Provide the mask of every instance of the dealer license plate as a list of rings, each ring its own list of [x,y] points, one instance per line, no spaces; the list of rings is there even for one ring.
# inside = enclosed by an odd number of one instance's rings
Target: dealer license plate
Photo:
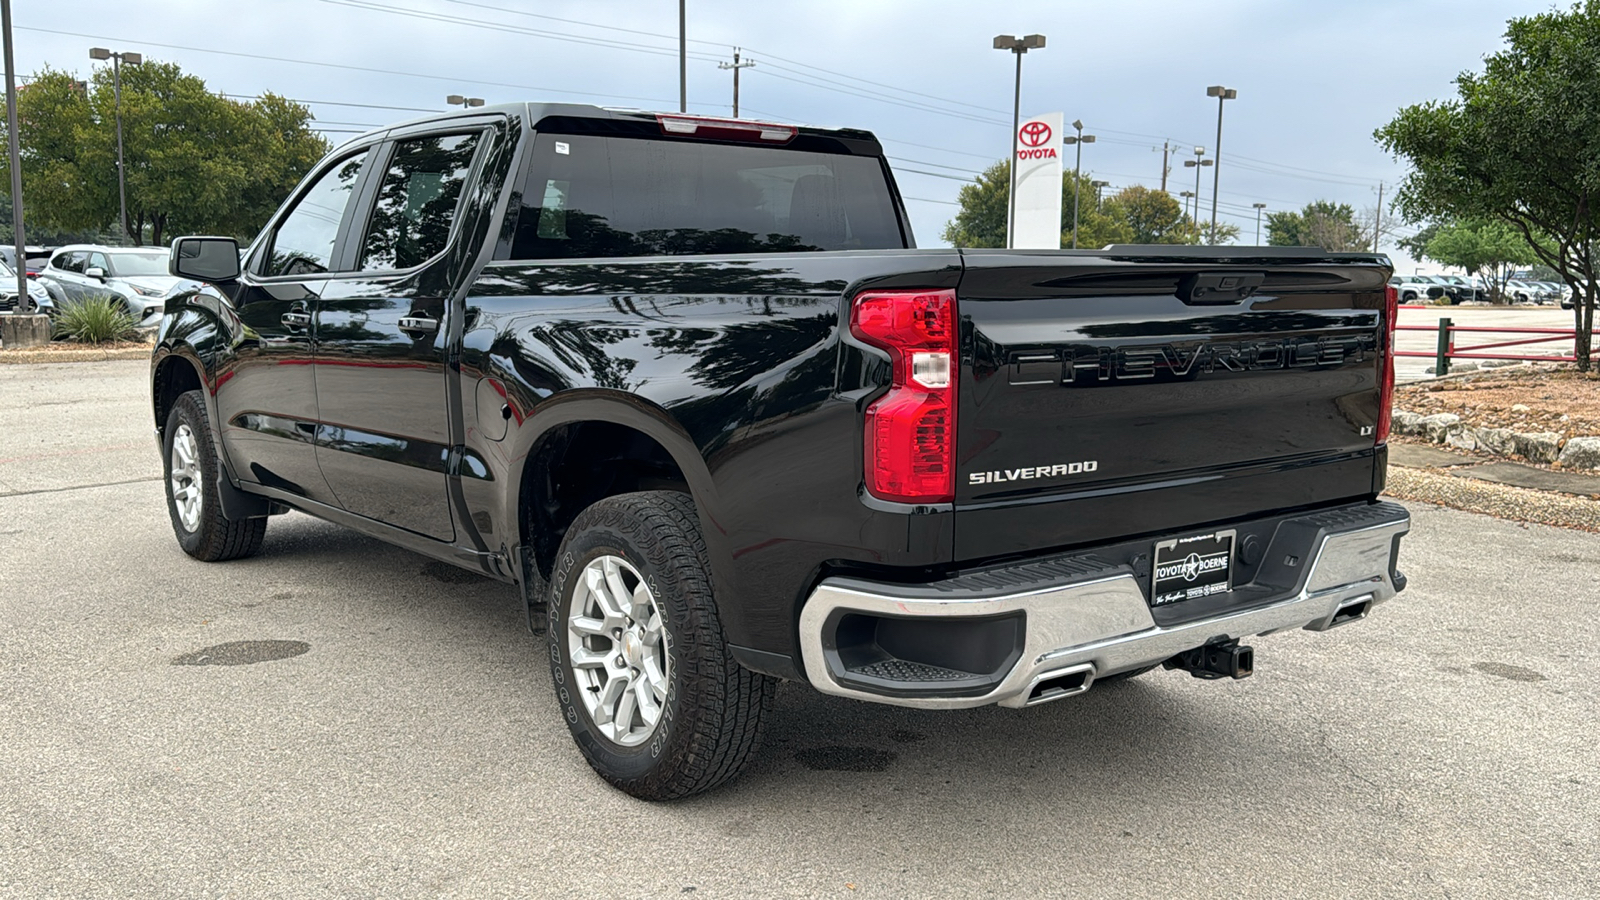
[[[1231,589],[1231,567],[1235,537],[1234,530],[1226,530],[1158,542],[1155,546],[1151,605],[1163,605],[1225,593]]]

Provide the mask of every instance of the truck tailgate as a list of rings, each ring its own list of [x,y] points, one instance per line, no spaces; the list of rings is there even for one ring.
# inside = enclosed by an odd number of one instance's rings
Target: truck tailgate
[[[1382,485],[1384,454],[1374,443],[1380,408],[1380,345],[1388,262],[1383,256],[1272,248],[1124,247],[1095,252],[963,251],[965,270],[957,291],[963,356],[957,415],[956,559],[984,559],[1130,536],[1165,534],[1239,517],[1373,495]]]

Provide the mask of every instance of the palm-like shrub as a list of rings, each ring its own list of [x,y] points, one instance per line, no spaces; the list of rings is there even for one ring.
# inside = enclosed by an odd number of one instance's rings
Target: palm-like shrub
[[[58,338],[81,343],[96,344],[131,340],[137,337],[135,321],[120,301],[108,296],[98,296],[64,304],[56,316],[53,328]]]

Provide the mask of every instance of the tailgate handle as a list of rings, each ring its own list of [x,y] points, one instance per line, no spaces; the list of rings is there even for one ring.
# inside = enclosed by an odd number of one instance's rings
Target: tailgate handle
[[[1230,304],[1242,302],[1260,288],[1265,279],[1264,273],[1222,273],[1208,272],[1188,275],[1180,281],[1177,295],[1185,304],[1198,305]]]

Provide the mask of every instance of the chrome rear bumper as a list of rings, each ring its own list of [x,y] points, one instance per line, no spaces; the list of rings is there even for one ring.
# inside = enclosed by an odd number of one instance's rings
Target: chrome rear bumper
[[[1319,631],[1363,618],[1372,607],[1392,598],[1405,583],[1395,584],[1396,538],[1409,531],[1409,515],[1396,504],[1382,503],[1336,509],[1284,521],[1278,529],[1301,528],[1310,552],[1276,574],[1294,573],[1290,587],[1271,591],[1271,585],[1251,586],[1257,595],[1246,605],[1207,617],[1161,627],[1154,618],[1144,592],[1149,578],[1139,579],[1129,566],[1095,565],[1091,555],[1064,559],[1055,567],[1069,573],[1060,583],[1005,591],[1006,571],[984,574],[986,589],[971,590],[972,579],[954,579],[942,586],[907,586],[840,578],[824,579],[802,608],[799,634],[807,679],[824,693],[918,708],[963,708],[994,704],[1020,708],[1089,690],[1096,678],[1160,663],[1180,653],[1209,643],[1297,628]],[[891,619],[993,620],[1020,617],[1020,651],[976,691],[941,691],[940,678],[970,686],[954,676],[966,673],[922,667],[942,674],[929,680],[867,686],[845,664],[836,645],[841,618],[853,615]],[[1051,683],[1048,693],[1035,692],[1043,681]],[[917,671],[913,661],[894,671]]]

